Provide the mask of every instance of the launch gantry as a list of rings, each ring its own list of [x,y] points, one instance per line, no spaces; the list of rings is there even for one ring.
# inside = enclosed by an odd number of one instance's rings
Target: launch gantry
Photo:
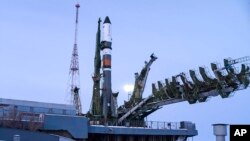
[[[91,106],[88,116],[91,121],[100,121],[104,124],[107,124],[107,121],[112,121],[113,125],[124,125],[129,121],[137,121],[141,122],[143,127],[144,118],[165,105],[186,101],[191,104],[202,102],[206,102],[209,97],[220,95],[223,99],[229,97],[231,93],[240,90],[245,89],[249,86],[250,80],[250,66],[246,63],[250,60],[249,56],[236,59],[224,59],[224,66],[220,67],[218,63],[211,63],[211,67],[215,77],[212,77],[208,72],[206,67],[199,67],[199,73],[195,70],[189,70],[190,80],[185,72],[180,73],[171,77],[171,79],[165,79],[165,84],[158,80],[157,84],[152,84],[152,94],[143,99],[143,94],[150,68],[153,63],[157,58],[153,53],[147,63],[145,60],[145,65],[139,73],[135,73],[135,79],[134,88],[132,95],[128,101],[125,101],[123,105],[117,107],[117,99],[118,93],[113,93],[111,85],[111,50],[112,40],[110,19],[106,17],[103,24],[103,37],[101,42],[100,18],[98,21],[98,28],[96,36],[96,44],[94,69],[93,82],[94,82]],[[241,71],[238,71],[234,66],[241,63]]]
[[[198,75],[195,70],[189,70],[192,81],[188,79],[186,74],[182,72],[178,75],[172,76],[172,80],[166,79],[164,84],[160,81],[157,82],[158,87],[154,84],[152,84],[152,95],[148,96],[149,97],[143,99],[135,105],[133,107],[129,107],[125,105],[120,106],[118,110],[119,119],[117,123],[121,123],[126,120],[143,120],[147,116],[160,108],[165,105],[177,103],[177,102],[188,101],[191,105],[200,102],[206,102],[209,97],[216,96],[220,95],[222,98],[226,98],[230,96],[230,94],[239,90],[245,89],[249,86],[250,80],[250,65],[246,62],[250,60],[250,56],[240,58],[236,59],[227,58],[229,59],[224,59],[224,67],[219,67],[219,64],[211,63],[211,67],[215,76],[215,78],[209,75],[208,70],[204,67],[199,67],[199,69],[202,79]],[[235,66],[236,65],[241,64],[241,71],[238,71]]]

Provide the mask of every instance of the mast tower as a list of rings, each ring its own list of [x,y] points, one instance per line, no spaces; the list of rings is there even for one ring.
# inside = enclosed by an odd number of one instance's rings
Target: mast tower
[[[75,107],[76,108],[76,112],[78,115],[82,113],[82,109],[80,97],[80,78],[79,69],[78,52],[77,38],[78,28],[78,13],[80,6],[78,3],[75,5],[76,9],[76,13],[75,28],[75,32],[74,43],[72,55],[71,60],[70,68],[69,72],[70,78],[70,87],[71,99],[72,103]]]

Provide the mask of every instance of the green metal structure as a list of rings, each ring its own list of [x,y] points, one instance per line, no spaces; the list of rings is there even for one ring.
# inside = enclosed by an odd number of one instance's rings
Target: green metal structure
[[[100,82],[101,76],[100,72],[101,66],[101,57],[100,53],[101,47],[101,32],[100,28],[101,20],[99,17],[98,23],[98,27],[96,35],[96,46],[95,50],[94,67],[94,75],[92,76],[93,82],[93,91],[91,105],[89,113],[92,116],[98,116],[100,117],[102,112],[101,111],[101,105],[100,88]]]
[[[164,106],[164,105],[173,104],[179,102],[187,101],[189,104],[193,104],[201,102],[206,102],[209,97],[216,96],[220,95],[223,99],[229,97],[231,93],[240,90],[245,89],[249,86],[250,82],[250,66],[246,62],[250,61],[250,57],[248,56],[236,59],[229,58],[224,60],[224,66],[222,67],[217,63],[211,63],[211,68],[215,77],[211,75],[206,67],[199,67],[199,73],[194,70],[189,70],[189,75],[192,79],[189,79],[187,74],[183,73],[183,72],[173,76],[169,79],[165,79],[165,82],[158,81],[152,84],[152,94],[145,98],[143,98],[143,94],[145,87],[150,68],[153,63],[157,58],[154,54],[151,54],[149,62],[145,61],[145,65],[139,73],[135,73],[135,78],[134,89],[132,95],[128,101],[125,101],[123,105],[119,106],[115,104],[114,106],[116,110],[115,113],[118,117],[110,117],[109,119],[105,119],[104,122],[111,121],[115,125],[125,125],[127,121],[137,121],[141,122],[143,127],[144,119],[145,117]],[[88,116],[91,121],[101,121],[105,118],[102,114],[102,97],[100,94],[101,89],[100,86],[100,79],[104,76],[100,73],[101,65],[101,59],[100,50],[101,46],[100,33],[100,24],[101,20],[99,18],[98,23],[98,28],[96,36],[96,45],[94,65],[93,88],[93,93],[90,111],[89,110]],[[113,101],[117,103],[118,92],[113,94]],[[234,65],[241,65],[241,71],[238,71]]]
[[[139,120],[143,121],[145,117],[164,106],[164,105],[173,104],[179,102],[188,101],[191,105],[200,102],[205,102],[208,97],[216,96],[220,95],[223,99],[229,97],[231,93],[240,90],[245,89],[249,86],[250,80],[250,66],[244,62],[250,61],[250,57],[242,57],[234,60],[230,59],[224,59],[224,66],[222,67],[215,63],[211,63],[211,67],[215,77],[213,77],[208,73],[207,68],[203,67],[199,67],[201,79],[195,70],[189,70],[191,80],[188,79],[186,73],[181,73],[177,75],[173,76],[171,82],[169,79],[165,79],[165,84],[160,81],[157,82],[157,84],[152,84],[152,95],[139,101],[137,105],[133,105],[133,108],[122,106],[118,109],[118,113],[120,118],[118,123],[122,124],[124,122],[128,120]],[[239,72],[235,69],[235,65],[241,64],[241,71]]]

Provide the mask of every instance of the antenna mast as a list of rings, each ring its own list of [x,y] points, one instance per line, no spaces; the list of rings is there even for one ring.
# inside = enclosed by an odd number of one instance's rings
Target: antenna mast
[[[82,112],[82,109],[81,102],[79,94],[80,94],[80,79],[79,70],[78,53],[77,41],[78,25],[78,10],[80,6],[78,3],[74,6],[76,7],[76,12],[75,29],[75,36],[73,50],[71,60],[69,76],[70,74],[70,88],[72,103],[75,107],[76,108],[76,112],[79,116]]]

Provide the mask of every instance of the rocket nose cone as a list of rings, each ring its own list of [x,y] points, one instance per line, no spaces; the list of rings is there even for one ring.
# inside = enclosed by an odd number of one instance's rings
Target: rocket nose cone
[[[110,20],[108,16],[107,15],[104,21],[104,24],[107,23],[111,24]]]

